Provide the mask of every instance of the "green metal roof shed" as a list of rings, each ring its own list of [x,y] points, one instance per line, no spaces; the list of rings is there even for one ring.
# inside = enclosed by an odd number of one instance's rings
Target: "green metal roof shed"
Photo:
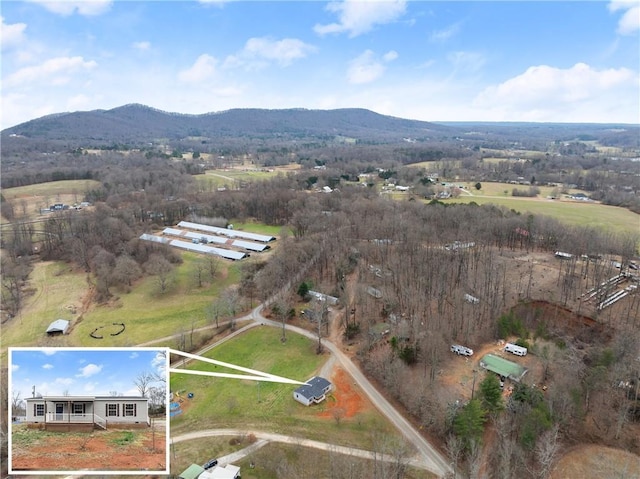
[[[197,479],[199,475],[203,473],[205,469],[199,465],[195,464],[193,464],[190,466],[184,471],[180,474],[179,478],[182,479]]]
[[[514,381],[519,382],[526,373],[528,369],[516,363],[492,354],[487,354],[480,360],[479,365],[483,368],[509,378]]]

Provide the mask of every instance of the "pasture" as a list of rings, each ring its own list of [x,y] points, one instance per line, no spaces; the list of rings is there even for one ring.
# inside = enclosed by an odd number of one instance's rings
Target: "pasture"
[[[572,201],[549,200],[540,198],[483,196],[473,194],[475,196],[462,195],[458,198],[444,200],[445,202],[468,203],[475,202],[480,205],[493,204],[506,207],[524,214],[528,213],[549,216],[568,225],[594,227],[623,234],[639,235],[640,227],[640,215],[623,208],[595,203]]]
[[[60,203],[71,205],[84,201],[85,194],[90,190],[100,186],[100,182],[93,180],[64,180],[30,185],[26,186],[2,189],[2,194],[7,201],[11,202],[15,215],[30,220],[44,216],[40,214],[40,209],[49,207],[51,204]],[[3,223],[7,222],[5,218],[1,218]]]
[[[304,406],[292,398],[296,385],[200,376],[172,373],[170,384],[172,392],[178,392],[183,399],[182,405],[183,413],[171,419],[172,435],[203,429],[232,428],[263,430],[327,442],[370,449],[373,434],[377,431],[398,438],[400,434],[371,406],[364,408],[351,417],[343,417],[339,423],[328,412],[336,400],[330,396],[320,404],[309,407]],[[254,328],[206,353],[207,357],[301,381],[305,381],[316,374],[329,356],[315,353],[316,342],[303,336],[288,332],[286,342],[281,342],[281,329],[264,326]],[[186,368],[205,371],[238,372],[203,362],[190,362]],[[190,393],[194,393],[192,399],[184,398]]]
[[[20,314],[2,325],[3,344],[14,346],[129,346],[191,330],[212,323],[208,316],[208,307],[224,288],[239,281],[240,275],[239,264],[219,259],[219,270],[215,280],[198,288],[196,277],[197,264],[204,258],[194,253],[182,252],[183,263],[175,268],[169,287],[165,293],[161,294],[155,277],[147,277],[135,283],[129,293],[112,287],[113,299],[107,304],[95,304],[92,299],[92,277],[61,262],[36,262],[28,281],[28,289],[33,293],[27,298]],[[45,332],[49,324],[56,319],[66,319],[71,321],[71,333],[64,336],[48,337]],[[111,336],[120,329],[113,323],[124,323],[125,329],[123,333]],[[98,328],[101,339],[94,338],[89,335]],[[175,340],[166,345],[175,347]]]

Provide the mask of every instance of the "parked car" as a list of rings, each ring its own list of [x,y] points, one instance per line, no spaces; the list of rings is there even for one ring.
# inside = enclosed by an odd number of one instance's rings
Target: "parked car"
[[[218,464],[218,460],[216,459],[211,459],[202,466],[205,470],[206,470],[210,469],[214,467]]]
[[[451,351],[459,355],[470,356],[474,355],[473,354],[473,350],[469,348],[459,345],[452,345],[451,347]]]

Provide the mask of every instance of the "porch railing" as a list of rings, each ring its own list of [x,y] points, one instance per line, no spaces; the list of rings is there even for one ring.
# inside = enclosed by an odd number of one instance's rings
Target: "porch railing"
[[[94,415],[90,413],[80,414],[66,413],[62,413],[48,412],[46,416],[46,423],[61,423],[65,422],[78,423],[92,423],[94,419]]]

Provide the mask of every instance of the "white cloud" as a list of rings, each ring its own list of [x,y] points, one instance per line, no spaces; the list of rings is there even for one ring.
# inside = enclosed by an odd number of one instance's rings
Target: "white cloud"
[[[371,0],[367,1],[357,0],[345,0],[341,2],[334,1],[329,3],[326,8],[329,12],[338,14],[338,22],[325,25],[315,24],[314,31],[320,35],[348,32],[351,38],[358,36],[371,30],[375,25],[391,23],[400,18],[406,11],[406,0]]]
[[[372,82],[381,77],[385,70],[384,64],[376,60],[374,52],[370,50],[366,50],[365,52],[351,61],[347,73],[347,78],[350,84],[363,84]]]
[[[378,60],[374,52],[370,50],[367,50],[351,61],[347,73],[347,78],[349,83],[354,84],[361,84],[370,83],[381,77],[384,73],[386,68],[383,62],[389,62],[395,60],[398,56],[397,52],[392,50],[383,55],[382,61]]]
[[[102,365],[96,365],[92,363],[91,363],[79,369],[80,373],[75,376],[78,377],[89,377],[94,375],[100,373],[103,367]]]
[[[243,68],[248,71],[256,71],[268,67],[270,63],[276,63],[284,67],[288,66],[297,60],[307,57],[308,55],[317,51],[316,47],[294,38],[286,38],[278,40],[268,37],[255,37],[248,39],[241,51],[233,55],[230,55],[225,59],[223,67],[227,69],[238,68]]]
[[[609,3],[608,7],[611,12],[616,12],[623,11],[622,17],[619,20],[617,32],[622,35],[631,35],[640,29],[640,6],[636,0],[614,0]]]
[[[154,369],[158,375],[165,376],[166,374],[166,354],[160,350],[154,357],[151,363],[151,365]]]
[[[50,356],[51,356],[57,353],[57,352],[56,348],[49,347],[45,347],[40,351],[43,352],[45,355]]]
[[[451,52],[447,55],[447,59],[454,67],[457,72],[461,71],[467,73],[474,73],[481,69],[485,62],[485,56],[477,52],[461,51],[454,51],[456,52]]]
[[[134,42],[132,45],[133,48],[140,51],[146,51],[150,49],[152,44],[148,41],[141,41],[139,42]]]
[[[85,16],[96,16],[107,12],[111,8],[112,2],[111,0],[67,0],[60,1],[40,0],[28,0],[42,6],[49,11],[56,14],[64,16],[69,16],[75,13]]]
[[[637,95],[638,73],[625,68],[597,70],[584,63],[577,63],[572,68],[564,69],[543,65],[530,67],[522,74],[507,80],[501,84],[490,86],[477,95],[473,102],[473,106],[494,111],[506,119],[528,121],[574,121],[607,122],[615,110],[627,116],[635,108],[637,118]],[[635,107],[629,105],[635,103]]]
[[[56,378],[55,380],[55,384],[59,384],[61,385],[68,386],[74,383],[75,382],[74,379],[70,378],[64,378],[60,377],[62,378]]]
[[[303,58],[317,49],[313,46],[305,43],[299,39],[289,38],[285,38],[281,40],[276,40],[266,37],[260,38],[251,38],[247,41],[243,50],[242,54],[252,58],[257,57],[276,62],[282,66],[288,66],[295,60]]]
[[[23,23],[6,24],[4,21],[4,17],[0,17],[0,44],[3,51],[11,47],[21,44],[25,39],[24,31],[26,30],[27,25]]]
[[[12,364],[11,366],[11,370],[14,372],[19,370],[20,366],[16,364]]]
[[[189,68],[178,73],[179,80],[186,83],[200,83],[212,77],[215,72],[217,61],[215,58],[207,54],[203,54],[198,57],[193,65]]]
[[[461,22],[457,22],[441,30],[436,30],[432,32],[429,38],[431,42],[438,43],[442,43],[448,40],[459,33],[461,28]]]
[[[55,85],[67,84],[71,79],[70,75],[78,71],[87,71],[97,67],[96,61],[85,61],[83,57],[79,56],[74,57],[59,57],[48,60],[39,65],[25,67],[8,76],[5,82],[5,87],[20,86],[37,81],[40,81]]]
[[[52,369],[55,367],[51,364],[49,363],[47,363],[43,365],[42,368],[47,370]]]
[[[132,352],[129,356],[130,359],[134,359],[138,357],[139,355],[136,351]]]
[[[383,55],[383,59],[385,62],[389,62],[397,59],[398,58],[398,54],[396,51],[392,50]]]

